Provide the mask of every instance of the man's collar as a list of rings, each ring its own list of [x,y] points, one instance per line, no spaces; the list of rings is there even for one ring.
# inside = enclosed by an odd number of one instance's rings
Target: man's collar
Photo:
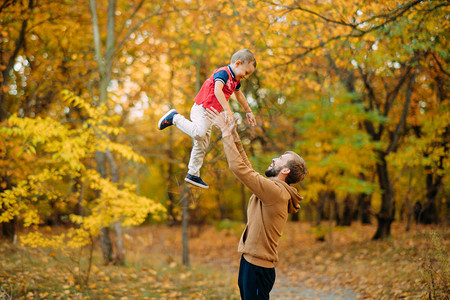
[[[230,70],[231,75],[234,81],[235,79],[236,81],[235,76],[233,70],[232,71],[231,65],[228,65],[228,69]]]

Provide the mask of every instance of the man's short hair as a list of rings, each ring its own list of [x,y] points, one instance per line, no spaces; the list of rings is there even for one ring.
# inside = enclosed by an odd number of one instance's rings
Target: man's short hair
[[[256,69],[256,60],[253,54],[250,50],[246,49],[242,49],[233,54],[231,58],[231,63],[234,63],[239,60],[243,62],[243,63],[250,62],[248,63],[253,63],[253,64]]]
[[[286,163],[286,167],[290,169],[290,173],[288,175],[285,179],[286,183],[291,184],[303,181],[308,172],[305,161],[296,153],[292,151],[286,151],[285,154],[289,154],[291,155],[291,159]]]

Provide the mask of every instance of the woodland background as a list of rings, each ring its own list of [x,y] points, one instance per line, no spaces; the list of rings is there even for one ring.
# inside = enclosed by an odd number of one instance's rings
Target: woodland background
[[[308,164],[309,176],[298,187],[304,197],[300,213],[292,217],[293,224],[309,223],[308,231],[317,241],[328,240],[327,249],[331,250],[341,230],[360,228],[367,240],[393,241],[421,223],[444,233],[435,244],[446,249],[450,204],[449,163],[449,44],[450,10],[448,1],[189,1],[97,1],[2,0],[0,4],[0,226],[3,252],[14,264],[16,251],[33,256],[37,248],[53,259],[80,253],[72,286],[94,288],[89,277],[96,263],[123,265],[137,257],[126,257],[127,240],[136,225],[147,224],[152,231],[174,225],[174,233],[182,222],[182,264],[189,265],[188,231],[194,239],[212,227],[238,237],[240,227],[245,221],[246,202],[250,194],[228,170],[218,131],[214,131],[201,176],[211,186],[208,191],[190,190],[184,183],[191,147],[191,138],[176,129],[156,130],[157,121],[171,106],[187,116],[197,91],[216,68],[229,64],[230,57],[237,49],[248,48],[254,53],[258,64],[256,72],[242,83],[242,89],[258,121],[258,127],[250,128],[237,101],[231,100],[243,142],[255,169],[262,172],[273,158],[290,149],[300,154]],[[23,295],[46,297],[42,289],[19,284],[20,280],[10,274],[0,276]],[[448,268],[444,267],[441,283],[433,291],[448,287]],[[403,232],[396,235],[391,228],[399,221]],[[167,264],[179,261],[171,256]]]

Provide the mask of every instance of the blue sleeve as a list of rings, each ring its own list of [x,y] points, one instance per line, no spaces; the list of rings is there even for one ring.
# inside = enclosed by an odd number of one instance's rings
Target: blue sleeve
[[[241,84],[240,82],[239,82],[236,87],[235,91],[236,91],[240,90]]]
[[[227,71],[226,73],[225,69],[214,74],[214,82],[218,81],[218,80],[222,82],[225,85],[227,83],[228,77],[229,77]]]

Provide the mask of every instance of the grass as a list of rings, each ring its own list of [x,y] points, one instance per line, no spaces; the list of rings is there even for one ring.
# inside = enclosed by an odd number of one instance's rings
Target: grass
[[[32,249],[1,242],[0,250],[0,299],[225,299],[239,299],[237,276],[239,255],[236,251],[239,239],[238,224],[218,226],[203,226],[201,232],[191,231],[198,236],[191,236],[189,244],[191,267],[181,266],[181,228],[156,225],[125,229],[126,266],[102,265],[99,247],[95,243],[94,262],[88,284],[83,285],[87,263],[87,249],[70,253],[63,253],[48,249]],[[393,237],[382,241],[371,241],[376,226],[364,226],[357,224],[333,232],[330,250],[327,234],[324,242],[317,241],[308,223],[288,223],[279,246],[280,261],[276,271],[287,275],[294,286],[297,281],[318,289],[331,289],[335,286],[349,288],[357,292],[361,299],[428,299],[430,289],[437,295],[441,295],[448,279],[448,249],[449,233],[440,228],[420,227],[405,233],[404,224],[394,223],[392,227]],[[431,232],[440,231],[438,242],[440,250],[436,246],[436,238],[432,239]],[[430,277],[434,280],[430,288]]]

